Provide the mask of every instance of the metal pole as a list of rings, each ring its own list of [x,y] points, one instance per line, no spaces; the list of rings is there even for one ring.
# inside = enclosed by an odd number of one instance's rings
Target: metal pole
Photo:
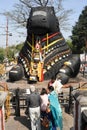
[[[8,18],[7,16],[6,23],[6,58],[8,55]]]

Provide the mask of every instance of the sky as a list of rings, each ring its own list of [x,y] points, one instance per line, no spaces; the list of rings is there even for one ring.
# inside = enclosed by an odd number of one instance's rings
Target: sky
[[[70,9],[74,10],[73,11],[72,15],[69,17],[70,30],[68,31],[62,31],[62,33],[64,37],[64,38],[68,39],[71,34],[72,28],[78,20],[79,16],[84,8],[86,5],[87,7],[87,0],[63,0],[63,4],[62,2],[64,9],[68,10]],[[6,17],[2,15],[1,14],[2,13],[5,11],[10,11],[14,8],[14,4],[19,2],[19,0],[0,0],[0,42],[0,47],[6,47]],[[25,35],[21,37],[20,34],[17,33],[15,29],[14,31],[8,22],[9,33],[12,33],[12,36],[8,36],[8,44],[9,46],[20,43],[26,40],[26,31],[23,30]]]

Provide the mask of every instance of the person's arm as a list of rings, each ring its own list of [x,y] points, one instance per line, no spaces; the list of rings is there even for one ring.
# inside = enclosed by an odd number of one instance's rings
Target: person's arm
[[[42,100],[40,94],[39,96],[40,106],[42,102]]]
[[[71,87],[71,84],[67,83],[68,84],[65,84],[61,87],[63,88],[67,88]]]

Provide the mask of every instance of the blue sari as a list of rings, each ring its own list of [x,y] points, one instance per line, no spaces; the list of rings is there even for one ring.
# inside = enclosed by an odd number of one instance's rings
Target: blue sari
[[[50,107],[53,117],[55,125],[55,126],[60,128],[60,130],[64,129],[63,128],[62,117],[62,112],[59,101],[58,100],[58,96],[55,91],[52,91],[49,95],[48,97],[50,101]],[[50,128],[50,130],[51,130],[51,129]]]

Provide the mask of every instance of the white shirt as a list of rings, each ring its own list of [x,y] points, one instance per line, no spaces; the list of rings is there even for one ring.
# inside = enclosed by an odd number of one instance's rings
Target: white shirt
[[[46,111],[47,105],[49,101],[48,100],[48,95],[46,94],[42,95],[40,95],[41,99],[41,109],[42,111]]]
[[[55,82],[51,85],[53,86],[55,91],[57,92],[55,93],[61,93],[62,91],[63,83],[62,85],[60,78],[59,80],[55,80]]]

